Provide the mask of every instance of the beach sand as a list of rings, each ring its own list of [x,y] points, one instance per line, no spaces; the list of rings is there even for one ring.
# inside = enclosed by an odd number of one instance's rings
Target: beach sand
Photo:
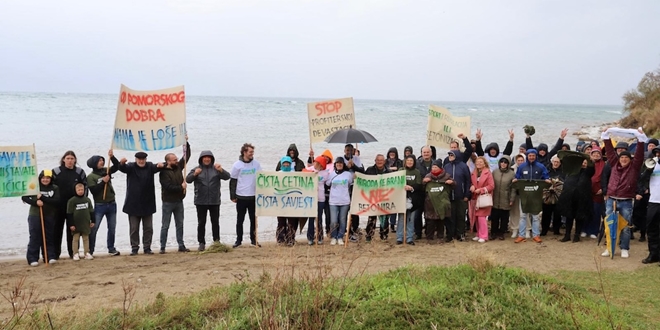
[[[544,274],[555,275],[562,270],[595,271],[599,262],[605,270],[631,271],[644,266],[640,260],[646,257],[647,245],[635,240],[631,241],[631,258],[622,260],[617,254],[614,260],[598,256],[605,248],[596,246],[595,240],[587,238],[578,243],[562,243],[557,240],[562,236],[545,236],[543,243],[537,244],[529,240],[524,243],[514,244],[512,239],[492,241],[482,244],[471,241],[429,245],[424,239],[415,246],[396,245],[392,236],[386,241],[375,240],[370,243],[349,244],[348,248],[326,245],[310,247],[299,236],[298,245],[291,248],[278,246],[273,243],[265,243],[262,248],[242,246],[227,253],[182,253],[171,251],[165,254],[111,257],[100,252],[94,260],[74,261],[67,259],[50,266],[29,267],[24,260],[5,260],[1,262],[0,291],[7,296],[16,281],[25,275],[27,287],[34,286],[38,295],[33,301],[32,308],[48,309],[55,314],[90,311],[108,308],[122,308],[124,297],[122,283],[133,283],[136,287],[135,304],[145,304],[153,301],[160,291],[167,296],[180,296],[201,291],[212,286],[225,285],[248,278],[256,280],[265,271],[274,276],[298,276],[303,272],[316,272],[320,270],[339,276],[381,272],[407,265],[458,265],[478,256],[483,256],[501,265],[521,268]],[[10,304],[3,300],[0,304],[0,318],[10,317]]]

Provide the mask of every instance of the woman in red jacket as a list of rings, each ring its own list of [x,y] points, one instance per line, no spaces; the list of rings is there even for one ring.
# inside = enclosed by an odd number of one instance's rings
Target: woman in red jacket
[[[472,193],[472,198],[476,200],[481,194],[491,194],[494,189],[494,181],[487,162],[482,155],[475,160],[475,169],[472,173],[470,190]],[[477,236],[472,239],[482,244],[488,240],[487,216],[489,216],[491,211],[491,206],[476,209],[474,214],[477,220]]]

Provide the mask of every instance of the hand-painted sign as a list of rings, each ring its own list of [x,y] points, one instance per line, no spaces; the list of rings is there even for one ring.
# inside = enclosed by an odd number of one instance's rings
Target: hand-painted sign
[[[377,175],[368,175],[356,173],[357,177],[354,181],[352,197],[350,209],[351,214],[372,216],[402,213],[406,213],[406,190],[405,192],[406,178],[406,171],[397,171],[392,173]]]
[[[256,216],[280,216],[303,217],[317,217],[318,192],[318,179],[316,173],[304,172],[280,172],[258,171],[256,182]]]
[[[307,104],[308,110],[309,126],[310,142],[312,143],[324,141],[326,137],[338,130],[347,129],[351,127],[356,128],[353,101],[352,97],[341,99],[333,100],[309,103]]]
[[[433,146],[440,148],[449,149],[450,143],[453,141],[462,141],[458,137],[459,134],[470,135],[471,118],[469,116],[463,117],[454,117],[446,108],[430,105],[428,112],[427,137],[427,144]]]
[[[0,197],[10,197],[30,195],[38,195],[39,189],[38,174],[36,160],[36,155],[34,145],[28,146],[0,146]]]

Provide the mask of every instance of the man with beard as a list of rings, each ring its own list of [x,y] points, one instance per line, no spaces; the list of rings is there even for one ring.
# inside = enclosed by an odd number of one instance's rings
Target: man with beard
[[[190,145],[186,142],[184,157],[179,161],[174,153],[168,153],[165,157],[166,166],[160,173],[159,178],[160,178],[162,202],[162,225],[160,235],[160,254],[164,254],[167,241],[168,230],[171,222],[172,214],[174,214],[175,225],[176,229],[176,236],[179,252],[189,252],[190,250],[186,248],[183,239],[183,232],[184,210],[183,200],[186,194],[187,184],[184,180],[183,173],[184,168],[190,157]]]

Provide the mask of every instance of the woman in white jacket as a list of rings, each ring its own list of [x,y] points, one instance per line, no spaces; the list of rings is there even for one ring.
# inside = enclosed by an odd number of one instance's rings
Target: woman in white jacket
[[[347,220],[350,204],[350,199],[349,188],[353,181],[353,173],[346,170],[344,160],[341,156],[335,159],[334,171],[330,173],[328,178],[324,184],[330,186],[330,192],[328,202],[330,206],[331,228],[331,245],[339,244],[343,246],[343,237],[346,230]]]

